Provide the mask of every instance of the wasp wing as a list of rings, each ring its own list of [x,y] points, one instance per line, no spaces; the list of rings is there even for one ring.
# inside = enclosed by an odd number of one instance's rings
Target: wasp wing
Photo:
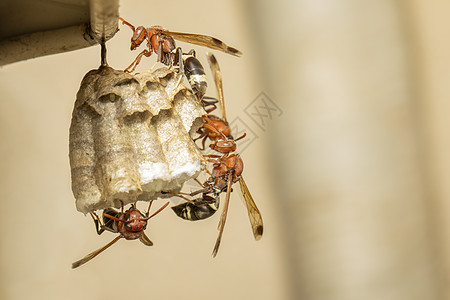
[[[228,176],[228,182],[227,187],[226,196],[223,209],[220,220],[218,226],[219,234],[217,238],[215,246],[213,250],[212,256],[215,257],[217,254],[220,244],[223,233],[228,211],[230,196],[231,192],[232,176]]]
[[[263,232],[263,222],[261,214],[254,201],[244,180],[242,176],[239,181],[242,194],[244,198],[247,209],[250,222],[252,227],[253,233],[255,240],[261,239]]]
[[[209,36],[200,34],[183,33],[179,32],[174,32],[166,30],[161,30],[162,33],[170,36],[179,41],[186,42],[193,44],[207,47],[212,49],[219,50],[231,55],[237,56],[241,56],[242,52],[235,48],[229,46],[222,41],[214,37]]]
[[[219,65],[217,60],[213,54],[208,53],[206,54],[210,67],[211,71],[214,77],[214,79],[218,93],[219,101],[219,103],[221,107],[222,115],[222,119],[227,122],[226,116],[223,87],[222,77]]]
[[[72,264],[72,269],[76,268],[85,263],[89,261],[108,248],[116,242],[121,238],[121,235],[118,235],[117,237],[107,244],[101,248],[94,251],[90,253],[83,258],[73,263]]]

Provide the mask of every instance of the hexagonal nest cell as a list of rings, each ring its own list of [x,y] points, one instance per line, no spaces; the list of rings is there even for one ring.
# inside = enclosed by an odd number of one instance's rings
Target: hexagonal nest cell
[[[102,67],[86,74],[81,83],[74,107],[70,129],[69,152],[72,180],[72,188],[76,201],[77,210],[85,214],[95,210],[121,206],[121,201],[125,204],[131,203],[137,200],[147,201],[161,197],[161,191],[175,191],[180,189],[185,181],[196,177],[202,169],[202,154],[192,140],[191,136],[203,123],[201,116],[206,113],[189,89],[182,82],[178,85],[179,73],[164,67],[151,72],[133,75],[107,67]]]

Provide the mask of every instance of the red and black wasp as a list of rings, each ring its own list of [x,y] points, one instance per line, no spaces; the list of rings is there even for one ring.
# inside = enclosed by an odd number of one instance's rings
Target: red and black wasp
[[[76,268],[89,261],[108,248],[120,239],[124,238],[127,240],[132,240],[139,239],[145,246],[152,246],[153,242],[148,238],[144,231],[147,225],[147,221],[162,211],[166,207],[168,206],[169,202],[168,202],[149,217],[149,213],[152,201],[150,201],[147,212],[144,214],[137,209],[135,204],[132,204],[130,208],[124,212],[123,209],[123,204],[120,212],[112,208],[105,209],[102,214],[103,222],[100,219],[95,212],[91,214],[95,224],[97,233],[100,235],[105,231],[109,231],[115,233],[119,233],[119,235],[106,245],[90,253],[83,258],[73,263],[71,268]]]

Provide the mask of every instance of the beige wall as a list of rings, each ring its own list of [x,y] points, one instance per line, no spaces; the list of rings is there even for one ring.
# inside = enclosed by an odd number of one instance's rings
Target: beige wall
[[[450,122],[448,115],[450,108],[450,61],[448,57],[450,50],[450,41],[447,37],[450,33],[450,24],[446,14],[450,9],[450,3],[443,1],[433,1],[429,3],[414,0],[411,5],[405,7],[409,9],[410,35],[413,40],[415,48],[414,54],[416,59],[414,73],[418,82],[417,91],[418,100],[417,107],[419,117],[418,130],[421,137],[422,162],[424,167],[423,179],[427,187],[428,195],[424,202],[424,209],[429,212],[429,236],[433,239],[434,253],[439,272],[440,294],[443,299],[450,299],[450,214],[450,207],[449,203],[450,195],[450,141],[448,133]]]
[[[243,152],[246,180],[265,220],[265,235],[259,243],[253,240],[245,209],[236,190],[233,194],[222,245],[217,259],[210,256],[217,232],[218,215],[201,223],[188,223],[176,217],[168,209],[150,221],[147,233],[156,245],[149,249],[136,242],[122,240],[92,261],[76,270],[70,270],[69,264],[114,238],[109,232],[97,237],[90,217],[77,213],[70,185],[68,154],[68,132],[73,104],[82,76],[99,64],[99,47],[22,62],[0,69],[0,192],[2,217],[0,221],[0,299],[113,299],[117,298],[194,299],[450,299],[447,281],[450,266],[447,212],[450,193],[448,125],[449,32],[450,22],[445,20],[450,5],[443,1],[404,1],[399,4],[386,0],[363,4],[359,1],[343,0],[333,4],[316,1],[259,1],[210,3],[123,1],[120,14],[135,25],[161,25],[174,30],[211,34],[242,50],[245,55],[239,59],[216,52],[222,69],[229,119],[239,118],[257,138]],[[110,66],[120,69],[127,67],[137,54],[129,51],[130,30],[123,26],[114,39],[107,43]],[[251,102],[264,91],[283,113],[276,112],[260,128],[243,110],[251,111],[262,102]],[[140,66],[141,72],[153,65],[154,58],[144,58]],[[202,62],[206,50],[196,47]]]

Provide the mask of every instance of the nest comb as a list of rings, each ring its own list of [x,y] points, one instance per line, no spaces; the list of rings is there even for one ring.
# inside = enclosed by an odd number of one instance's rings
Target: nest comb
[[[69,144],[69,153],[72,181],[72,190],[75,197],[77,210],[83,213],[111,207],[120,207],[121,201],[126,204],[139,200],[148,201],[161,196],[160,192],[179,190],[187,179],[196,177],[202,169],[202,156],[198,148],[194,143],[191,136],[203,123],[201,116],[206,113],[188,88],[182,83],[177,85],[179,73],[164,67],[153,72],[132,75],[107,67],[102,67],[86,74],[81,83],[74,107],[70,129]]]

